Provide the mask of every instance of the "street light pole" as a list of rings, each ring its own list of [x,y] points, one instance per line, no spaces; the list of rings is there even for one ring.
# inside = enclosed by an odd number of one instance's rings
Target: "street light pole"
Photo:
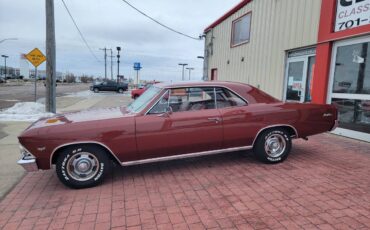
[[[6,80],[7,74],[6,76],[7,72],[6,61],[6,59],[10,57],[6,55],[2,55],[0,56],[4,58],[4,62],[5,74],[4,75]]]
[[[120,57],[120,54],[119,54],[121,50],[121,47],[116,47],[117,51],[117,83],[119,80],[119,71],[120,59],[119,61]]]
[[[191,80],[191,71],[195,69],[191,67],[188,68],[186,68],[189,72],[189,80]]]
[[[184,74],[185,66],[189,65],[185,63],[179,63],[178,65],[182,66],[182,81],[184,81]]]

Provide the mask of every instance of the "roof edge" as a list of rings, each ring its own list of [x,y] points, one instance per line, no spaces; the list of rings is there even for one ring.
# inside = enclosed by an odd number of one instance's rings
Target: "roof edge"
[[[221,23],[232,15],[246,5],[252,1],[254,0],[242,0],[242,1],[226,13],[210,25],[204,30],[204,33],[206,33]]]

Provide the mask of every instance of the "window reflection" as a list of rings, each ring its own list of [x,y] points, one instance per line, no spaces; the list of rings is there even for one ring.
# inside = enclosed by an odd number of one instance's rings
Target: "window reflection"
[[[367,133],[370,133],[370,100],[362,100],[340,99],[334,99],[333,97],[332,102],[338,109],[339,113],[339,127]]]
[[[368,42],[367,43],[363,43],[344,46],[338,47],[335,68],[334,80],[333,85],[333,93],[339,93],[362,94],[370,94],[370,46]]]

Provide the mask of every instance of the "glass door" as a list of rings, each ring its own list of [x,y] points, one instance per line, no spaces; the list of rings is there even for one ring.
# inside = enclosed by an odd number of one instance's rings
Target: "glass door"
[[[367,141],[370,142],[370,37],[347,40],[335,43],[333,49],[332,64],[331,68],[329,93],[328,102],[336,105],[339,111],[339,127],[333,132],[338,134]]]
[[[286,75],[287,83],[286,93],[285,97],[286,101],[290,101],[303,102],[305,101],[305,96],[307,77],[307,58],[303,57],[296,57],[294,58],[290,58],[288,59]]]

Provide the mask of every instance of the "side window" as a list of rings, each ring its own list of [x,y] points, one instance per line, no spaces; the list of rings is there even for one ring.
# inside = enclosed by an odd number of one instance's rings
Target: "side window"
[[[208,109],[215,109],[214,96],[214,89],[210,87],[194,87],[192,88],[187,88],[171,89],[170,98],[169,103],[174,113],[175,112],[194,111]]]
[[[234,93],[226,89],[222,88],[216,88],[216,96],[217,108],[224,108],[229,107],[244,106],[248,104],[242,99]]]
[[[167,91],[157,103],[150,111],[149,114],[161,114],[166,112],[166,108],[170,105],[168,104],[169,94],[169,90],[167,90]]]
[[[173,112],[198,111],[198,110],[213,109],[215,108],[214,92],[214,88],[208,87],[203,88],[201,87],[195,87],[191,88],[182,88],[170,89],[157,103],[148,114],[156,114],[165,113],[167,106],[170,106]]]

